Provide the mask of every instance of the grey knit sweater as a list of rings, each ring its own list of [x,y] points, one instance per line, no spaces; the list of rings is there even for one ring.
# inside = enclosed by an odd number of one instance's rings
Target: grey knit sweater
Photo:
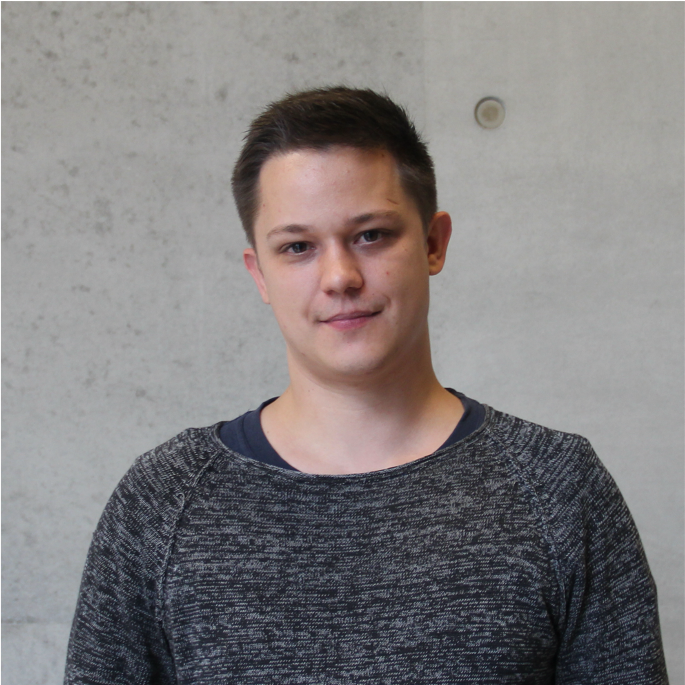
[[[411,463],[376,472],[342,476],[313,475],[272,467],[231,452],[217,438],[217,427],[190,429],[138,459],[120,482],[101,518],[88,556],[68,653],[66,683],[311,685],[492,683],[637,685],[666,683],[654,586],[634,524],[616,486],[584,438],[543,428],[487,408],[483,426],[462,441]]]

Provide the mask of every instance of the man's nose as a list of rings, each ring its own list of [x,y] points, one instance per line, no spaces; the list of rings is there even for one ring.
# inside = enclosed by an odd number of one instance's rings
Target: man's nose
[[[350,290],[357,290],[361,288],[364,282],[360,266],[355,256],[350,250],[340,245],[326,250],[324,257],[320,262],[321,274],[321,287],[325,292],[338,293],[342,294]]]

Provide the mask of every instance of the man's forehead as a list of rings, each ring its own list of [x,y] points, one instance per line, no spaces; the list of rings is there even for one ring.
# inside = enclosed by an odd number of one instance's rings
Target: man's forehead
[[[267,158],[262,165],[259,176],[260,183],[266,175],[271,177],[274,173],[308,169],[313,173],[319,172],[343,165],[360,169],[372,169],[399,172],[394,156],[384,148],[370,149],[336,145],[320,149],[316,148],[298,148],[274,153]]]
[[[375,191],[384,192],[391,189],[396,193],[400,187],[400,178],[393,157],[388,153],[347,148],[338,148],[333,150],[299,150],[270,157],[262,167],[259,178],[258,189],[262,201],[279,195],[279,201],[287,200],[291,194],[298,193],[305,197],[310,197],[316,194],[329,196],[337,193],[363,195]]]

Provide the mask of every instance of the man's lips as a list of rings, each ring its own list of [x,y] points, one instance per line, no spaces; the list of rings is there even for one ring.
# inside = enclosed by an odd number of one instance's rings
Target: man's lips
[[[380,311],[360,311],[344,312],[322,320],[321,322],[327,324],[339,330],[343,330],[355,328],[362,326],[370,319],[379,314]]]

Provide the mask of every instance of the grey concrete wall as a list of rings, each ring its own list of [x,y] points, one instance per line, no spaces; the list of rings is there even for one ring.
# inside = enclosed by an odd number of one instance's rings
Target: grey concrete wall
[[[263,104],[289,89],[339,82],[382,88],[409,107],[428,138],[437,163],[441,208],[453,213],[455,232],[446,271],[433,281],[432,323],[436,365],[442,381],[502,410],[589,437],[621,487],[638,524],[657,583],[671,683],[683,683],[683,383],[682,328],[683,168],[683,5],[676,3],[10,3],[3,6],[4,566],[4,675],[9,685],[59,683],[66,642],[89,538],[107,498],[135,456],[185,428],[231,418],[284,389],[287,381],[280,335],[240,263],[244,242],[229,191],[230,172],[246,125]],[[503,98],[508,113],[501,129],[479,129],[472,108],[486,94]]]

